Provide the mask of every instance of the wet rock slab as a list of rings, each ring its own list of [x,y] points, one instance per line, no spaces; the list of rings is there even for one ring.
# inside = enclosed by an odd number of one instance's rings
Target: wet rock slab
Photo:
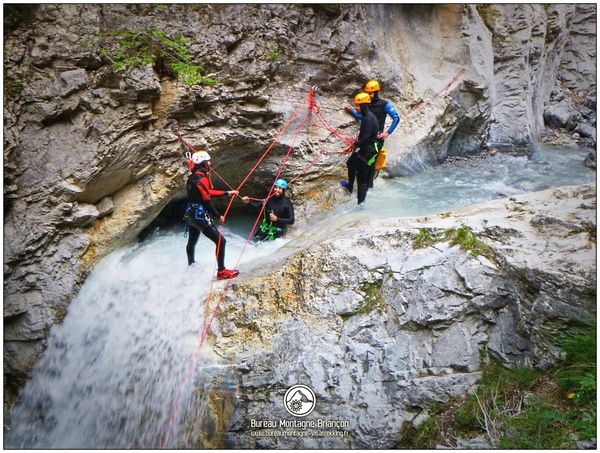
[[[220,332],[214,339],[217,351],[237,365],[238,388],[234,421],[230,429],[238,447],[309,448],[308,440],[293,438],[255,438],[249,435],[248,420],[261,416],[275,419],[288,417],[281,402],[287,388],[300,382],[313,388],[319,403],[309,417],[349,420],[351,436],[327,439],[330,448],[394,448],[403,423],[417,420],[436,402],[443,402],[470,391],[479,378],[484,350],[507,367],[524,366],[549,367],[560,355],[550,339],[595,306],[595,237],[589,233],[595,229],[595,186],[589,185],[555,189],[481,204],[440,216],[374,221],[365,228],[345,228],[329,240],[268,264],[234,282],[222,305],[219,316]],[[444,242],[414,250],[412,240],[418,228],[426,227],[438,231],[465,225],[494,250],[494,260],[476,256]]]

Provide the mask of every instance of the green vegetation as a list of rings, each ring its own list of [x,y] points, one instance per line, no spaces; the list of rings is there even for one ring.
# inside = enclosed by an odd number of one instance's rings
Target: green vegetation
[[[363,302],[354,312],[354,314],[363,314],[368,313],[376,309],[379,311],[383,311],[385,304],[385,300],[381,290],[383,283],[383,278],[370,284],[363,285],[360,289],[365,293],[365,297]]]
[[[397,448],[404,449],[434,449],[436,445],[440,442],[440,435],[444,425],[444,415],[450,408],[449,404],[434,403],[429,412],[429,417],[424,420],[417,429],[410,427],[408,422],[403,426],[401,436],[400,442]]]
[[[9,79],[5,77],[4,80],[4,98],[5,102],[8,100],[15,100],[20,94],[23,89],[24,85],[22,80],[18,79],[14,80],[13,79]]]
[[[401,441],[401,448],[412,448],[431,449],[435,448],[437,438],[439,429],[439,421],[437,417],[439,414],[439,410],[437,411],[432,409],[428,418],[424,420],[417,430],[413,432],[403,432],[404,441]]]
[[[596,352],[597,348],[596,339],[596,326],[595,321],[590,320],[575,330],[570,331],[566,333],[558,340],[561,347],[566,353],[566,357],[560,369],[557,370],[555,376],[564,391],[569,392],[569,395],[575,404],[580,405],[584,405],[591,402],[595,405],[596,399]]]
[[[359,288],[365,295],[361,305],[356,308],[352,313],[340,315],[344,322],[352,316],[369,313],[375,310],[382,312],[385,308],[385,299],[381,290],[383,283],[383,279],[379,279],[372,283],[368,283],[363,285]]]
[[[485,24],[490,31],[493,31],[498,16],[498,12],[494,10],[490,4],[481,4],[476,6],[477,10],[479,13]]]
[[[493,250],[478,239],[468,226],[463,225],[457,229],[453,228],[440,233],[434,233],[429,229],[425,228],[421,228],[413,240],[413,248],[420,248],[427,247],[439,242],[449,241],[450,246],[459,245],[462,251],[467,251],[473,256],[482,255],[491,260],[495,260],[495,256]]]
[[[496,259],[493,251],[490,247],[478,240],[472,231],[467,226],[463,225],[460,228],[447,230],[443,236],[445,240],[450,240],[450,246],[458,245],[460,246],[460,250],[469,252],[472,256],[482,255],[491,260]]]
[[[267,58],[271,61],[278,61],[281,57],[280,53],[276,50],[272,49],[267,51]]]
[[[482,377],[474,393],[463,400],[453,400],[441,407],[432,408],[430,417],[416,429],[405,426],[399,448],[432,448],[437,444],[447,444],[444,440],[456,437],[469,438],[484,436],[493,448],[508,449],[545,449],[574,448],[576,440],[586,440],[596,437],[596,326],[593,320],[562,336],[558,342],[566,354],[566,358],[556,369],[545,372],[522,368],[508,370],[492,361],[482,369]]]
[[[103,47],[100,51],[100,55],[111,60],[113,69],[118,72],[131,68],[152,64],[160,71],[170,73],[188,85],[217,83],[215,79],[201,75],[202,67],[192,63],[192,55],[187,47],[191,41],[179,34],[174,38],[170,38],[163,32],[151,25],[148,29],[129,31],[116,31],[102,34]]]
[[[420,228],[418,233],[413,240],[413,248],[422,248],[430,246],[434,244],[438,241],[436,235],[432,233],[430,229],[424,228]]]

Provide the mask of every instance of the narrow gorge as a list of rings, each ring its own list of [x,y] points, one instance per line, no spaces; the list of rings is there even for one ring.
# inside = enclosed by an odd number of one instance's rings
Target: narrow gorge
[[[8,4],[4,6],[4,358],[5,434],[11,447],[38,448],[394,448],[400,445],[403,425],[419,425],[435,405],[472,392],[488,359],[510,368],[550,369],[562,356],[553,339],[596,310],[596,4],[375,5],[345,4],[282,5],[274,4]],[[240,266],[241,274],[222,295],[206,301],[214,245],[205,240],[196,246],[204,264],[186,269],[181,215],[188,172],[183,147],[171,129],[175,124],[195,148],[208,150],[218,173],[235,188],[268,148],[270,152],[248,179],[242,194],[263,197],[287,155],[283,176],[294,181],[289,191],[298,218],[285,239],[251,248]],[[342,109],[368,80],[376,79],[400,115],[400,126],[386,141],[387,164],[367,197],[367,209],[359,212],[338,184],[346,175],[344,143],[310,116],[304,128],[293,116],[313,86],[321,115],[345,136],[357,135],[358,123]],[[256,437],[249,420],[291,419],[282,403],[286,390],[297,383],[311,387],[318,403],[306,420],[347,420],[349,435],[322,437]],[[447,240],[415,247],[417,236],[451,231],[471,232],[485,244],[485,253],[467,253]],[[230,261],[243,250],[248,214],[236,200],[226,222]],[[119,64],[118,50],[141,43],[173,43],[175,56],[147,47],[139,61]],[[111,363],[125,372],[103,375],[101,384],[67,363]],[[193,348],[217,303],[205,352]],[[65,407],[91,431],[71,434],[69,416],[57,415]],[[107,405],[96,419],[77,416],[77,409]],[[195,74],[177,74],[177,58],[187,58]],[[23,430],[31,423],[38,429],[30,438]],[[147,243],[161,251],[146,258]],[[94,386],[115,397],[105,402]]]

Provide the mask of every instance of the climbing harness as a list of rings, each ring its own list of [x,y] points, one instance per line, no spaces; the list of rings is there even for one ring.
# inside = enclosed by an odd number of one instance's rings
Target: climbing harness
[[[266,240],[271,241],[277,238],[276,235],[283,232],[283,228],[277,227],[270,219],[267,219],[266,213],[263,209],[263,218],[259,227],[260,231],[266,239]]]
[[[206,220],[206,213],[203,206],[199,204],[193,203],[188,203],[186,210],[183,217],[183,221],[185,222],[184,238],[187,238],[189,231],[190,223],[191,219],[200,220]]]
[[[188,203],[187,207],[185,212],[184,219],[192,219],[199,220],[210,221],[210,217],[207,214],[203,205],[195,203]]]
[[[375,151],[376,151],[374,155],[368,160],[367,164],[370,166],[372,166],[375,162],[379,153],[378,145],[376,141],[374,144]]]

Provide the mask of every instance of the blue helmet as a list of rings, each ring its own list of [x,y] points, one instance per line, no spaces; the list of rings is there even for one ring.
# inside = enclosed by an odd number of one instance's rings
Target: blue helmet
[[[275,183],[274,185],[283,189],[286,190],[287,188],[288,183],[283,179],[278,179]]]

